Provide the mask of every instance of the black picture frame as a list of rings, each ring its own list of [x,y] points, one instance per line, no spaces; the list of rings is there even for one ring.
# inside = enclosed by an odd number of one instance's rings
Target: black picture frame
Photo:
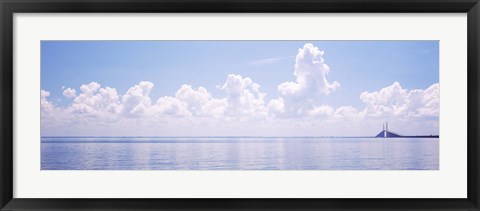
[[[479,210],[479,143],[478,108],[480,81],[479,73],[480,49],[479,35],[480,5],[478,0],[330,0],[144,0],[0,0],[1,20],[1,55],[0,59],[1,71],[0,113],[1,119],[0,162],[0,210],[64,210],[68,209],[85,210],[242,210],[383,210]],[[205,12],[216,13],[281,13],[413,13],[467,13],[468,39],[468,161],[468,197],[464,199],[306,199],[120,199],[38,199],[13,198],[13,138],[13,112],[15,108],[13,102],[13,13],[128,13],[201,13]]]

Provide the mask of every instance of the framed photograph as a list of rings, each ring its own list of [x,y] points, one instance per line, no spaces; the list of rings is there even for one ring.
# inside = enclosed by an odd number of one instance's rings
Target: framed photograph
[[[479,151],[478,136],[479,0],[388,1],[279,1],[153,0],[136,2],[127,0],[59,1],[17,1],[1,0],[1,68],[1,115],[2,119],[0,201],[1,210],[47,210],[60,209],[107,210],[129,209],[134,210],[312,210],[400,210],[479,210]]]

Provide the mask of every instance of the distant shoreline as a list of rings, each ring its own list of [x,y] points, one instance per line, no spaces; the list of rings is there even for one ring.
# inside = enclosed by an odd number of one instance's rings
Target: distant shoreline
[[[376,138],[381,139],[385,137],[365,136],[41,136],[41,138]],[[411,136],[389,137],[385,138],[439,138],[439,135],[419,135],[417,136]]]

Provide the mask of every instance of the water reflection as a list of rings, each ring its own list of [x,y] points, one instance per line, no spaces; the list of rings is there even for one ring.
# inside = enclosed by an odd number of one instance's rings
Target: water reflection
[[[347,138],[225,138],[218,137],[204,138],[175,138],[171,137],[127,138],[42,138],[42,148],[41,165],[43,170],[148,170],[239,170],[405,170],[439,170],[439,143],[438,138],[395,138],[391,139]]]

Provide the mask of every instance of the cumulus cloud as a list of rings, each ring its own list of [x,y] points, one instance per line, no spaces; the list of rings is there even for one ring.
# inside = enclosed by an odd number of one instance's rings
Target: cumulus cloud
[[[284,102],[282,98],[278,98],[280,99],[273,99],[269,101],[268,106],[267,105],[268,110],[272,115],[285,113],[285,106]]]
[[[407,107],[409,108],[408,113],[409,116],[438,116],[440,112],[440,108],[439,107],[440,103],[439,94],[440,96],[439,89],[439,84],[437,83],[432,85],[425,90],[413,90],[409,93],[409,97],[407,99]]]
[[[180,116],[189,116],[193,114],[188,110],[188,106],[187,103],[183,102],[180,100],[174,97],[169,96],[166,96],[159,98],[156,103],[153,107],[153,111],[156,113],[169,115]]]
[[[41,98],[40,102],[41,110],[42,114],[52,111],[54,108],[53,104],[46,98],[50,96],[50,92],[43,90],[41,90],[40,94]]]
[[[203,87],[198,87],[197,90],[193,89],[190,85],[182,85],[180,89],[175,94],[176,98],[186,103],[189,111],[196,115],[203,116],[207,115],[218,116],[223,115],[228,105],[226,98],[221,99],[217,99],[213,98],[209,92]]]
[[[288,96],[292,95],[297,96],[316,96],[320,94],[328,95],[332,91],[341,86],[337,81],[331,82],[327,81],[327,76],[330,70],[329,66],[325,63],[323,58],[324,52],[310,43],[306,43],[303,48],[299,49],[296,58],[294,75],[296,76],[296,82],[286,82],[279,85],[278,90],[281,95]]]
[[[55,131],[58,127],[68,127],[64,130],[75,132],[75,128],[82,128],[89,131],[88,127],[105,128],[101,133],[108,129],[114,132],[118,127],[130,134],[145,135],[142,131],[148,131],[154,135],[160,131],[163,135],[168,134],[172,130],[186,134],[193,131],[197,134],[224,135],[231,135],[228,130],[240,134],[248,132],[259,135],[264,131],[271,131],[282,130],[269,135],[281,134],[326,135],[342,134],[361,135],[364,129],[373,134],[378,132],[376,126],[385,120],[396,119],[396,124],[411,132],[416,130],[408,130],[408,126],[412,121],[425,123],[414,128],[424,127],[431,131],[438,127],[439,103],[439,84],[434,84],[426,89],[405,89],[397,82],[373,92],[364,92],[359,95],[364,105],[357,108],[347,105],[335,108],[329,105],[312,103],[310,108],[295,116],[286,116],[282,115],[287,108],[283,98],[274,99],[265,104],[264,99],[266,94],[260,91],[260,86],[250,78],[232,74],[228,76],[224,84],[217,87],[224,92],[224,97],[216,98],[204,87],[194,87],[184,84],[171,96],[162,96],[152,104],[150,94],[154,86],[152,82],[144,81],[131,87],[122,95],[118,94],[116,89],[102,86],[95,82],[85,84],[80,87],[80,93],[75,96],[71,104],[65,108],[57,107],[47,99],[51,93],[41,89],[42,127]],[[343,131],[336,128],[339,124],[352,130]],[[426,116],[429,122],[423,121]],[[134,128],[125,127],[129,125]]]
[[[224,114],[228,106],[227,99],[224,98],[220,99],[213,98],[209,92],[203,87],[199,87],[195,89],[191,87],[193,86],[184,84],[175,94],[175,97],[166,96],[158,99],[154,107],[154,110],[159,113],[180,116],[188,116],[192,115],[199,116],[210,116],[219,117]]]
[[[68,125],[70,120],[74,117],[68,112],[68,109],[58,107],[48,99],[50,96],[50,92],[43,90],[42,89],[40,95],[41,97],[40,104],[41,124],[42,128],[49,128],[54,131],[59,129]]]
[[[267,94],[260,92],[260,85],[253,82],[251,78],[247,77],[242,77],[241,75],[229,74],[225,82],[219,89],[226,91],[228,103],[229,104],[228,111],[232,115],[262,116],[267,116],[264,99]]]
[[[365,92],[361,93],[360,98],[365,104],[365,111],[367,115],[376,117],[381,116],[397,116],[410,117],[433,116],[439,116],[439,84],[437,83],[432,85],[425,90],[419,89],[409,90],[402,88],[399,82],[394,82],[393,84],[378,91],[372,92]]]
[[[122,97],[123,113],[129,116],[140,116],[144,115],[151,106],[150,92],[154,86],[152,82],[146,81],[141,81],[140,83],[130,88]]]
[[[284,134],[297,135],[333,135],[346,132],[338,128],[338,123],[353,130],[353,135],[358,135],[367,128],[371,128],[387,120],[402,120],[405,127],[412,122],[425,122],[424,119],[429,119],[428,127],[438,130],[439,100],[439,83],[434,84],[425,89],[404,89],[398,81],[376,91],[359,93],[359,98],[353,100],[364,103],[359,106],[343,105],[334,107],[326,104],[324,100],[341,86],[338,82],[326,80],[330,70],[323,58],[324,52],[307,42],[297,53],[293,72],[296,80],[281,83],[277,87],[277,96],[266,102],[267,93],[261,91],[261,86],[251,78],[237,74],[228,74],[223,84],[216,86],[222,93],[215,97],[203,86],[193,87],[188,84],[181,85],[175,93],[152,100],[150,95],[155,85],[149,81],[142,81],[132,86],[123,94],[117,92],[116,88],[102,87],[97,81],[84,84],[77,89],[62,87],[64,97],[73,99],[70,104],[64,107],[58,107],[48,100],[50,92],[41,89],[42,127],[47,127],[54,131],[59,127],[68,127],[69,132],[82,127],[89,131],[88,127],[105,128],[98,133],[102,133],[109,128],[113,131],[120,129],[138,135],[146,135],[143,131],[149,131],[153,135],[164,135],[174,130],[186,134],[194,130],[195,134],[230,135],[229,131],[241,134],[253,132],[249,134],[265,135],[264,131],[276,132],[268,135]],[[368,133],[376,133],[377,127]],[[416,127],[427,127],[427,123],[422,125]]]
[[[321,110],[321,108],[315,108],[320,105],[321,96],[329,95],[333,91],[340,87],[340,84],[336,81],[330,83],[327,79],[330,69],[323,59],[324,51],[319,50],[319,48],[310,43],[307,43],[300,49],[298,51],[295,62],[295,69],[293,73],[296,78],[296,82],[285,82],[278,85],[278,93],[280,99],[276,99],[270,103],[272,111],[284,113],[291,116],[312,114],[317,115]]]
[[[333,114],[334,110],[331,106],[326,105],[323,105],[316,107],[312,109],[309,113],[310,116],[331,116]]]
[[[333,114],[333,117],[336,118],[347,120],[357,120],[363,117],[364,117],[362,112],[358,112],[358,110],[352,106],[342,106],[338,108],[337,108]]]
[[[66,88],[65,90],[64,88],[63,94],[65,97],[70,98],[74,98],[76,95],[76,90],[71,88]]]
[[[81,85],[80,90],[84,93],[93,93],[95,92],[101,87],[99,83],[95,82],[92,82],[88,84]]]
[[[97,116],[102,116],[110,114],[115,114],[120,112],[121,108],[118,95],[116,89],[108,87],[101,88],[100,84],[96,82],[92,82],[88,84],[85,84],[80,87],[81,93],[73,99],[73,102],[69,109],[75,113],[82,114],[87,114]]]

